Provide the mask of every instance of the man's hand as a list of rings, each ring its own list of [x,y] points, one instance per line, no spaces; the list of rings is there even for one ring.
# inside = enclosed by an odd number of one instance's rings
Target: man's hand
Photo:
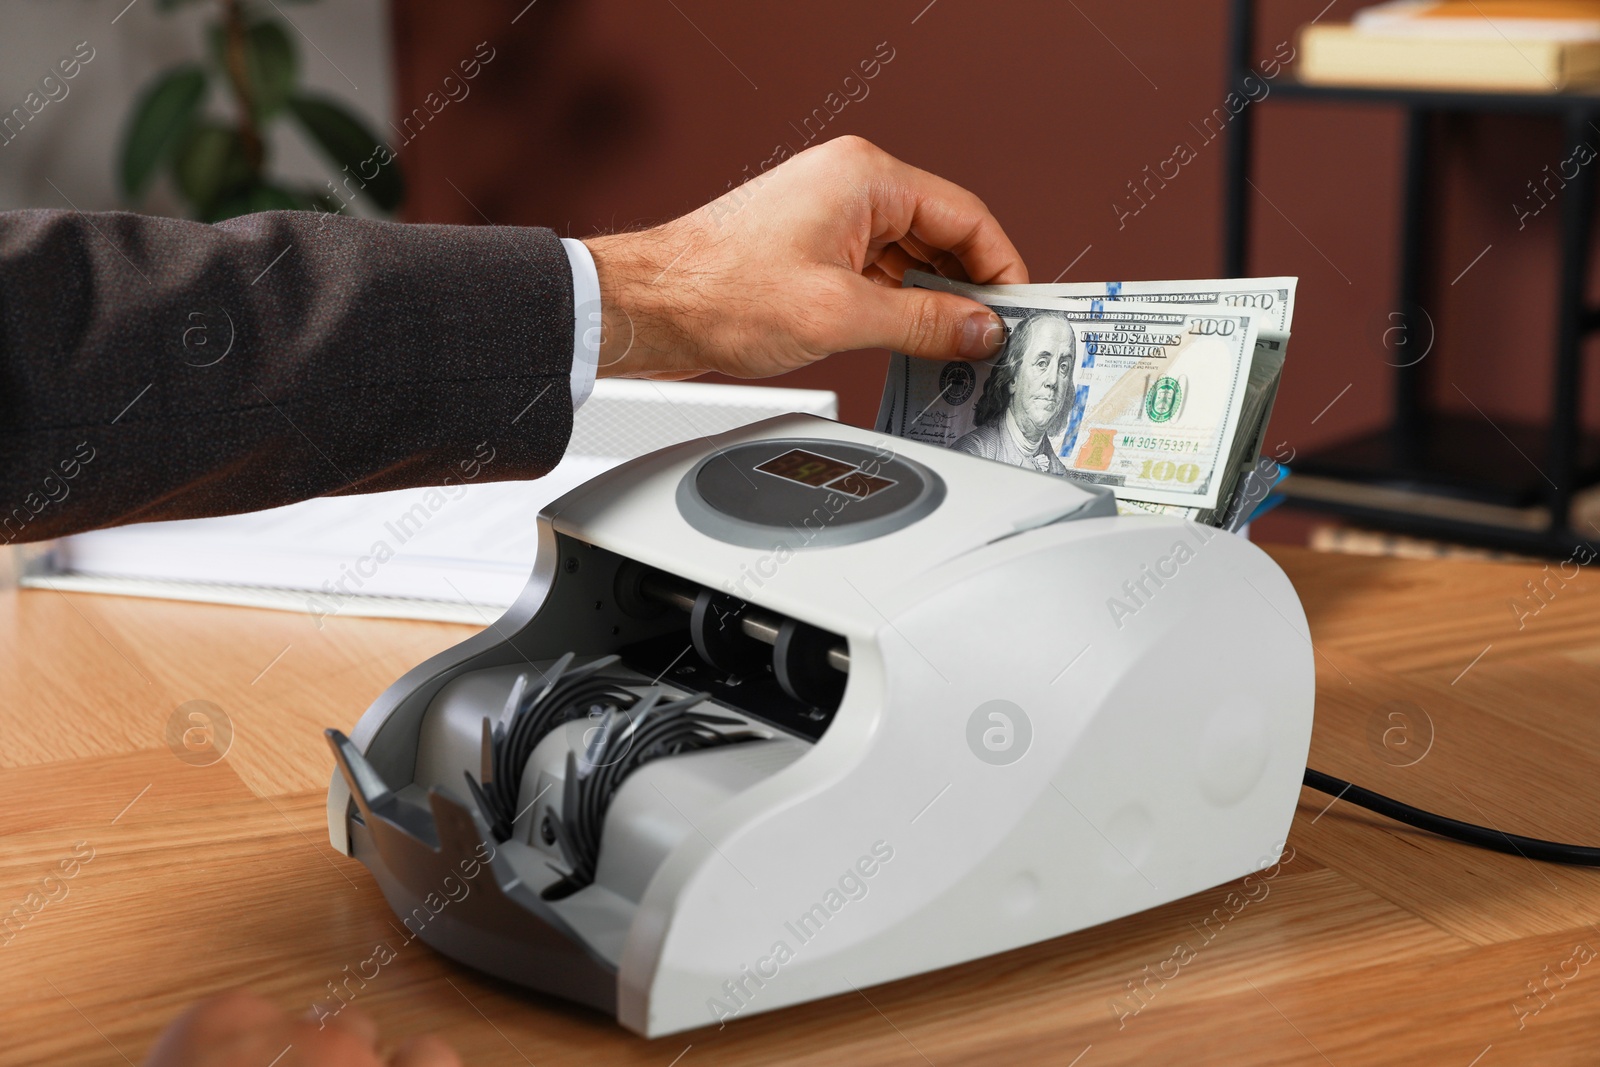
[[[240,1067],[246,1065],[285,1067],[462,1067],[461,1061],[447,1045],[432,1036],[411,1039],[386,1056],[380,1053],[376,1024],[349,1006],[320,1023],[312,1018],[293,1019],[261,997],[242,992],[232,992],[208,999],[191,1008],[164,1031],[146,1061],[146,1067]]]
[[[1004,342],[1004,324],[981,304],[952,294],[898,288],[906,269],[921,268],[980,283],[1026,283],[1026,267],[998,223],[976,196],[947,181],[902,163],[859,137],[844,137],[810,148],[691,214],[653,229],[588,239],[599,276],[603,320],[599,375],[680,380],[713,370],[741,377],[761,377],[793,370],[841,350],[881,347],[934,359],[981,359],[997,354]]]

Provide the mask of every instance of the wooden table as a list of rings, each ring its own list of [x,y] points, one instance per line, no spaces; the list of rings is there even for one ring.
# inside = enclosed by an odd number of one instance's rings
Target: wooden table
[[[439,1030],[475,1065],[794,1063],[826,1065],[960,1063],[1409,1065],[1597,1064],[1600,1047],[1600,872],[1554,867],[1437,840],[1306,790],[1289,839],[1294,853],[1261,896],[1203,937],[1202,921],[1225,903],[1229,886],[1099,928],[930,975],[653,1042],[631,1036],[603,1017],[511,989],[410,944],[357,999],[393,1035]],[[137,1063],[165,1022],[196,997],[241,984],[301,1011],[393,931],[388,910],[363,867],[329,849],[323,799],[332,764],[320,729],[349,726],[392,678],[470,632],[464,626],[331,618],[320,632],[307,616],[34,590],[0,596],[0,915],[38,889],[51,897],[0,948],[0,1064]],[[1395,561],[1274,550],[1304,598],[1316,644],[1319,694],[1312,766],[1440,812],[1532,835],[1600,844],[1600,581],[1587,569],[1560,586],[1533,565]],[[176,759],[163,734],[176,706],[199,698],[223,708],[235,732],[225,760],[199,767]],[[1544,581],[1546,605],[1520,619],[1510,603]],[[1169,962],[1181,942],[1192,956],[1175,971]],[[44,881],[66,859],[73,877]]]

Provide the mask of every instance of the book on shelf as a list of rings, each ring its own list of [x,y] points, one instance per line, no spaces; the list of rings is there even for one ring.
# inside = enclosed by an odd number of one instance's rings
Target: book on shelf
[[[1370,34],[1459,39],[1583,41],[1600,41],[1600,0],[1395,0],[1366,7],[1353,15],[1352,26]]]
[[[1301,30],[1298,76],[1306,84],[1550,93],[1600,86],[1600,0],[1398,0],[1362,9],[1349,25],[1308,25]]]

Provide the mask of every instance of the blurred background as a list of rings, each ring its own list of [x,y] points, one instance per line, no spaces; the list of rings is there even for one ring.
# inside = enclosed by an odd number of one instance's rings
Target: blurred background
[[[288,23],[302,85],[336,100],[397,152],[406,188],[397,216],[414,222],[547,225],[566,237],[652,224],[692,209],[742,181],[779,148],[852,133],[977,192],[1007,227],[1038,282],[1207,277],[1223,273],[1224,141],[1199,132],[1230,87],[1227,0],[895,0],[757,4],[718,0],[460,0],[446,5],[407,0],[267,1],[262,10]],[[1267,442],[1304,454],[1387,424],[1391,416],[1405,111],[1397,105],[1276,97],[1270,92],[1249,108],[1254,125],[1247,274],[1300,276],[1294,338]],[[1535,181],[1570,154],[1553,114],[1443,114],[1428,133],[1436,162],[1424,199],[1432,224],[1423,304],[1436,337],[1412,339],[1412,359],[1428,342],[1422,386],[1432,407],[1492,423],[1544,425],[1552,386],[1560,211],[1519,214]],[[202,55],[219,6],[206,0],[165,9],[159,0],[5,0],[0,5],[0,108],[20,102],[54,61],[85,41],[95,51],[69,88],[0,148],[0,208],[116,209],[130,204],[118,181],[120,144],[138,95],[162,69]],[[769,384],[837,390],[843,420],[867,426],[877,410],[886,353],[846,354]],[[1360,5],[1343,0],[1261,0],[1246,62],[1254,66],[1295,53],[1298,28],[1316,18],[1347,20]],[[339,174],[314,139],[280,122],[265,145],[275,171],[312,187]],[[1257,523],[1257,540],[1305,541],[1314,527],[1338,520],[1288,507]],[[1131,190],[1182,141],[1197,149],[1180,173],[1135,201]],[[138,203],[143,211],[193,214],[168,175],[156,175]],[[1581,408],[1590,426],[1600,405],[1600,379],[1585,376]],[[844,83],[872,59],[877,75],[849,98]],[[484,60],[461,94],[459,63]],[[229,101],[219,89],[202,106],[226,115]],[[353,212],[382,213],[358,195]]]

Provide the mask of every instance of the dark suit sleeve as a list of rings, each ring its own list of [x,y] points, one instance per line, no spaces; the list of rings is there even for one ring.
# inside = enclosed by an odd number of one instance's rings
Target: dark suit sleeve
[[[297,212],[269,212],[210,225],[122,213],[0,212],[0,543],[34,541],[97,527],[255,510],[328,494],[542,476],[560,459],[570,435],[574,312],[570,263],[549,230],[400,224]]]

